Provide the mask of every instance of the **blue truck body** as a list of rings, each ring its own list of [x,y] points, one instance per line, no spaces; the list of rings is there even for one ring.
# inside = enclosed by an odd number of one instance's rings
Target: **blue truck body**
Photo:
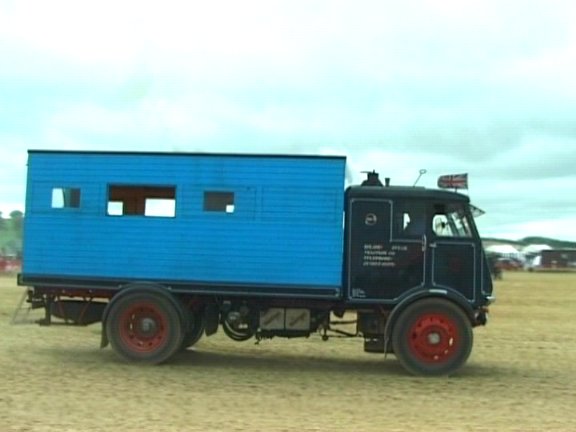
[[[344,157],[327,157],[160,153],[130,153],[29,151],[28,189],[25,225],[25,244],[22,274],[32,278],[39,277],[57,280],[143,280],[192,285],[210,291],[248,293],[255,291],[268,294],[297,292],[306,295],[334,297],[340,294],[342,278],[343,224],[343,195],[346,161]],[[112,196],[115,188],[142,198],[142,188],[147,188],[149,197],[144,211],[122,215]],[[210,194],[214,194],[216,208],[207,207]],[[231,200],[218,207],[218,199]]]

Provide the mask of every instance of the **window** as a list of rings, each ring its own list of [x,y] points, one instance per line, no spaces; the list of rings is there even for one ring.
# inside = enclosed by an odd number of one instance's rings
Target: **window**
[[[56,187],[52,189],[51,208],[57,209],[68,208],[80,208],[80,188],[68,188]]]
[[[204,194],[204,211],[217,212],[230,213],[234,213],[235,209],[234,199],[235,197],[233,192],[227,192],[206,191]]]
[[[400,237],[409,238],[420,237],[426,233],[428,224],[427,219],[425,203],[407,202],[405,203],[398,203],[394,208],[395,236]]]
[[[463,205],[455,204],[450,204],[446,205],[435,205],[435,214],[433,220],[433,229],[435,234],[439,236],[450,237],[471,237],[472,235],[471,225],[469,217]]]
[[[176,209],[176,188],[173,186],[140,186],[110,185],[108,189],[108,197],[107,214],[113,216],[138,215],[152,217],[175,217]]]

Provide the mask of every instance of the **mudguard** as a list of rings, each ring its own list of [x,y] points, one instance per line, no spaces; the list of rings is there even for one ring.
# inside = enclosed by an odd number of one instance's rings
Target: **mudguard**
[[[475,314],[473,308],[465,297],[457,291],[446,288],[436,288],[432,287],[424,290],[420,290],[416,292],[410,293],[405,297],[395,306],[387,320],[384,332],[385,347],[387,347],[390,339],[392,330],[397,319],[408,306],[419,300],[426,298],[442,298],[450,301],[459,306],[473,323]]]

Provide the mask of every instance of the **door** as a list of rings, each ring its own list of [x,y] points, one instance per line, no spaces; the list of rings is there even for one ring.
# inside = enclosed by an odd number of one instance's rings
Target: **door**
[[[407,221],[399,218],[399,213],[394,211],[395,204],[388,200],[368,199],[352,199],[348,215],[348,229],[347,250],[348,299],[355,301],[374,301],[391,302],[410,289],[423,285],[425,264],[423,242],[425,238],[424,234],[404,235],[399,234]]]
[[[432,223],[433,231],[430,244],[431,258],[431,268],[432,276],[431,281],[434,286],[454,289],[470,300],[474,300],[475,286],[477,279],[477,264],[479,257],[478,247],[473,235],[469,217],[464,206],[459,204],[437,204],[435,208],[435,212]]]

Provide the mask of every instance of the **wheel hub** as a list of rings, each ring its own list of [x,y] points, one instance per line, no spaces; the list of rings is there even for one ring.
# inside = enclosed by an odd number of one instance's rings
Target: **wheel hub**
[[[139,330],[142,335],[148,335],[148,336],[152,335],[156,332],[158,327],[156,322],[153,318],[145,317],[140,320],[139,325]]]
[[[121,319],[122,325],[121,332],[121,336],[125,343],[133,350],[139,352],[151,352],[161,347],[166,341],[167,333],[167,329],[164,316],[159,311],[152,303],[136,303],[132,308],[126,310]]]
[[[436,363],[444,361],[453,356],[457,351],[458,332],[457,325],[448,317],[442,314],[428,314],[420,317],[411,328],[409,345],[412,352],[423,361],[430,363]]]
[[[430,332],[427,337],[428,339],[428,343],[431,345],[437,345],[441,342],[441,338],[440,334],[435,332]]]

